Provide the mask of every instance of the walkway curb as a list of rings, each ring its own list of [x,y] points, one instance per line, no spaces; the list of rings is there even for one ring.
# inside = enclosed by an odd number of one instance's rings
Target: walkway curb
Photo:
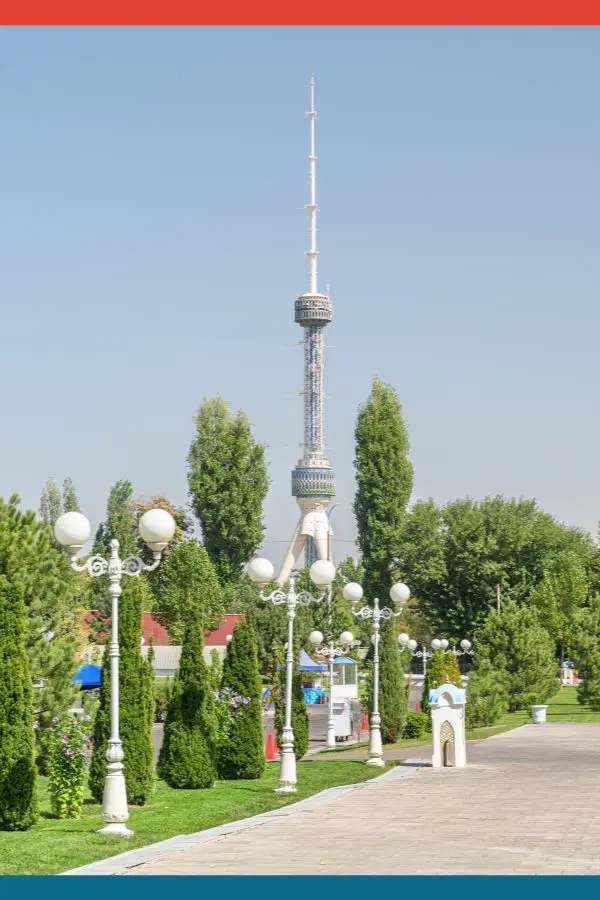
[[[102,876],[123,874],[125,870],[153,861],[173,852],[210,841],[214,839],[264,823],[275,817],[284,817],[305,809],[315,808],[352,791],[364,788],[368,785],[405,778],[429,763],[422,759],[407,759],[381,775],[363,782],[330,788],[297,802],[275,810],[187,835],[180,835],[105,859],[62,873],[59,877],[72,875],[81,876],[97,875]]]

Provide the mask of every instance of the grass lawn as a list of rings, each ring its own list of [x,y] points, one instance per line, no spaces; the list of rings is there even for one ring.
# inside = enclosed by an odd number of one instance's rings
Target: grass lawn
[[[0,832],[0,875],[33,874],[57,874],[85,864],[177,835],[195,832],[285,806],[331,787],[365,781],[381,774],[382,770],[374,770],[360,762],[341,760],[331,763],[312,759],[298,764],[298,792],[293,795],[274,795],[278,774],[278,764],[271,762],[261,780],[219,782],[209,790],[174,790],[158,780],[155,793],[146,807],[131,809],[129,824],[135,833],[131,839],[125,839],[94,834],[102,824],[100,807],[92,801],[86,801],[81,820],[59,820],[52,817],[45,778],[40,779],[41,818],[35,827],[25,832]]]
[[[547,722],[600,722],[600,712],[596,712],[585,706],[580,705],[577,700],[577,691],[575,687],[561,687],[556,695],[548,701]],[[468,730],[466,734],[467,740],[479,740],[508,731],[520,726],[531,723],[531,716],[529,710],[522,710],[508,713],[501,717],[496,724],[492,726]],[[386,744],[385,748],[420,748],[431,745],[428,739],[411,739],[409,740],[400,740],[393,744]],[[354,744],[351,748],[335,750],[327,754],[330,758],[332,753],[343,755],[367,747],[367,741],[359,744]]]

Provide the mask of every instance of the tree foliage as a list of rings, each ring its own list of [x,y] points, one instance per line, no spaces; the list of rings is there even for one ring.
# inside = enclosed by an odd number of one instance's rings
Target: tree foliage
[[[4,574],[0,574],[0,830],[23,830],[29,828],[36,820],[38,815],[37,796],[37,773],[35,763],[35,739],[33,723],[32,685],[25,648],[23,589],[19,582],[11,582]]]
[[[403,418],[398,397],[393,388],[375,378],[369,398],[359,410],[355,432],[356,447],[354,464],[356,471],[357,489],[354,505],[363,567],[365,593],[371,602],[376,596],[383,601],[388,597],[396,560],[400,551],[407,507],[413,487],[413,468],[409,458],[409,441],[408,430]]]
[[[468,637],[496,605],[496,585],[500,585],[503,604],[506,598],[528,603],[533,589],[540,583],[555,557],[566,552],[577,557],[589,578],[596,564],[596,552],[590,536],[577,529],[566,527],[538,508],[534,500],[512,499],[496,496],[477,501],[468,498],[450,502],[440,511],[432,501],[417,502],[409,514],[397,563],[399,570],[434,629]]]
[[[586,602],[588,590],[588,577],[580,555],[572,551],[562,551],[550,560],[541,582],[532,590],[531,602],[539,611],[544,625],[560,648],[560,658],[564,659],[565,650],[569,650],[572,643],[577,614]]]
[[[62,510],[64,513],[71,512],[80,512],[80,507],[78,498],[71,477],[66,477],[63,482],[62,495]]]
[[[600,711],[600,593],[591,597],[587,606],[576,611],[574,625],[571,640],[571,649],[581,682],[577,688],[578,701],[583,705],[587,705],[596,711]]]
[[[258,663],[257,641],[250,621],[243,620],[235,629],[224,660],[221,688],[229,688],[235,696],[242,698],[233,718],[226,743],[221,745],[219,751],[218,766],[220,777],[227,779],[257,779],[264,773],[265,760],[261,699],[262,687]]]
[[[222,584],[237,580],[244,566],[254,555],[264,538],[263,503],[268,490],[269,480],[265,460],[264,445],[255,441],[248,418],[242,411],[232,414],[222,396],[204,401],[195,417],[196,433],[191,445],[188,457],[188,483],[193,510],[202,530],[204,544],[212,560]]]
[[[488,658],[483,657],[470,672],[467,690],[466,719],[466,724],[468,728],[491,726],[508,710],[508,693],[505,678],[503,672],[495,669]]]
[[[64,713],[78,692],[69,685],[75,672],[75,655],[83,641],[77,610],[76,579],[70,567],[67,555],[54,545],[50,529],[36,518],[35,513],[20,511],[18,496],[14,495],[6,502],[0,498],[0,575],[5,575],[9,583],[21,586],[25,612],[25,644],[31,678],[37,686],[34,690],[34,700],[38,724],[36,734],[40,767],[44,770],[46,755],[46,735],[51,719]]]
[[[186,613],[186,628],[182,650],[180,667],[176,675],[165,724],[164,739],[159,758],[158,773],[171,787],[197,789],[210,787],[216,778],[215,754],[217,739],[217,724],[208,668],[204,660],[204,627],[199,607],[195,605],[188,605]]]
[[[49,477],[42,493],[40,500],[40,516],[44,524],[53,528],[54,525],[62,513],[62,501],[60,492],[55,480],[53,477]]]
[[[483,660],[489,660],[493,669],[502,674],[506,684],[509,710],[525,708],[534,703],[543,703],[558,690],[558,671],[553,640],[542,624],[537,610],[531,607],[519,605],[514,601],[508,601],[502,608],[501,615],[492,610],[485,622],[475,633],[474,642],[479,667]]]
[[[225,610],[222,591],[213,565],[205,547],[193,539],[175,546],[156,571],[153,584],[155,617],[168,629],[171,640],[176,644],[180,644],[184,633],[188,607],[194,606],[205,628],[215,629],[222,623]]]

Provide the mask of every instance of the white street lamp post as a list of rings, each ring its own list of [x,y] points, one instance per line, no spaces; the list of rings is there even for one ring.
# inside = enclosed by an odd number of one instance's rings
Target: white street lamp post
[[[317,598],[304,590],[297,594],[295,590],[296,574],[290,575],[288,592],[277,589],[269,595],[260,594],[261,598],[276,605],[287,604],[288,637],[286,655],[285,717],[281,743],[279,787],[274,790],[278,793],[296,793],[296,760],[294,750],[294,738],[291,720],[294,652],[293,651],[293,631],[296,606],[319,602],[325,597],[335,576],[335,569],[332,563],[326,560],[318,560],[310,567],[310,578],[315,585],[323,591]],[[255,558],[247,565],[247,574],[253,582],[264,586],[273,580],[274,568],[270,561],[263,558]]]
[[[340,647],[335,647],[335,643],[332,639],[328,645],[323,645],[324,638],[322,633],[318,631],[314,631],[309,635],[309,639],[313,645],[314,649],[328,660],[329,674],[329,709],[327,733],[327,748],[335,748],[336,744],[335,737],[335,725],[333,711],[334,659],[341,656],[345,649],[354,643],[354,637],[351,632],[346,631],[341,634],[339,639]]]
[[[411,651],[412,656],[423,659],[423,674],[426,675],[427,667],[427,659],[431,657],[435,651],[451,652],[457,656],[467,655],[473,655],[471,642],[466,639],[461,640],[460,645],[460,650],[455,647],[449,649],[449,641],[446,639],[433,639],[431,643],[432,650],[428,651],[424,644],[419,652],[417,649],[418,645],[416,640],[412,639],[405,633],[401,633],[398,637],[398,641],[402,649],[407,649]]]
[[[384,766],[382,741],[381,736],[381,720],[379,712],[379,642],[380,620],[386,621],[400,614],[403,606],[410,596],[409,588],[401,583],[393,584],[390,590],[390,597],[394,604],[394,609],[386,607],[380,609],[378,597],[374,599],[372,608],[368,605],[356,611],[356,604],[363,598],[363,589],[358,583],[350,582],[344,588],[343,592],[345,599],[350,603],[352,614],[365,620],[372,619],[374,654],[373,681],[373,703],[369,733],[369,757],[366,761],[368,765],[377,766]]]
[[[105,824],[99,833],[129,837],[134,833],[125,825],[129,817],[123,761],[124,757],[119,726],[119,646],[118,622],[120,592],[122,575],[137,576],[143,571],[152,571],[158,567],[163,551],[175,533],[175,523],[170,513],[161,509],[150,509],[142,516],[139,523],[139,531],[142,538],[153,552],[153,563],[148,565],[138,556],[131,556],[124,560],[119,557],[119,543],[116,539],[110,542],[111,552],[109,560],[95,554],[81,565],[76,562],[77,555],[89,538],[91,530],[89,521],[81,513],[69,512],[59,517],[55,524],[54,531],[57,541],[68,550],[72,569],[78,572],[88,571],[91,576],[100,576],[108,573],[111,600],[110,689],[110,735],[106,751],[107,769],[104,785],[102,813]]]

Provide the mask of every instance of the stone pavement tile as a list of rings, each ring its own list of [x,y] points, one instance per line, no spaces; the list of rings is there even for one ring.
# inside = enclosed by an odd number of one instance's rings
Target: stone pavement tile
[[[600,790],[600,768],[597,764],[600,724],[547,724],[543,726],[527,726],[470,746],[467,769],[439,770],[424,767],[401,779],[364,784],[360,788],[313,808],[293,810],[287,816],[264,820],[245,829],[170,854],[129,871],[129,874],[179,873],[268,874],[502,874],[600,874],[600,812],[594,799]],[[562,822],[582,822],[582,835],[559,829],[556,810]],[[425,839],[430,838],[430,853],[424,854]]]

